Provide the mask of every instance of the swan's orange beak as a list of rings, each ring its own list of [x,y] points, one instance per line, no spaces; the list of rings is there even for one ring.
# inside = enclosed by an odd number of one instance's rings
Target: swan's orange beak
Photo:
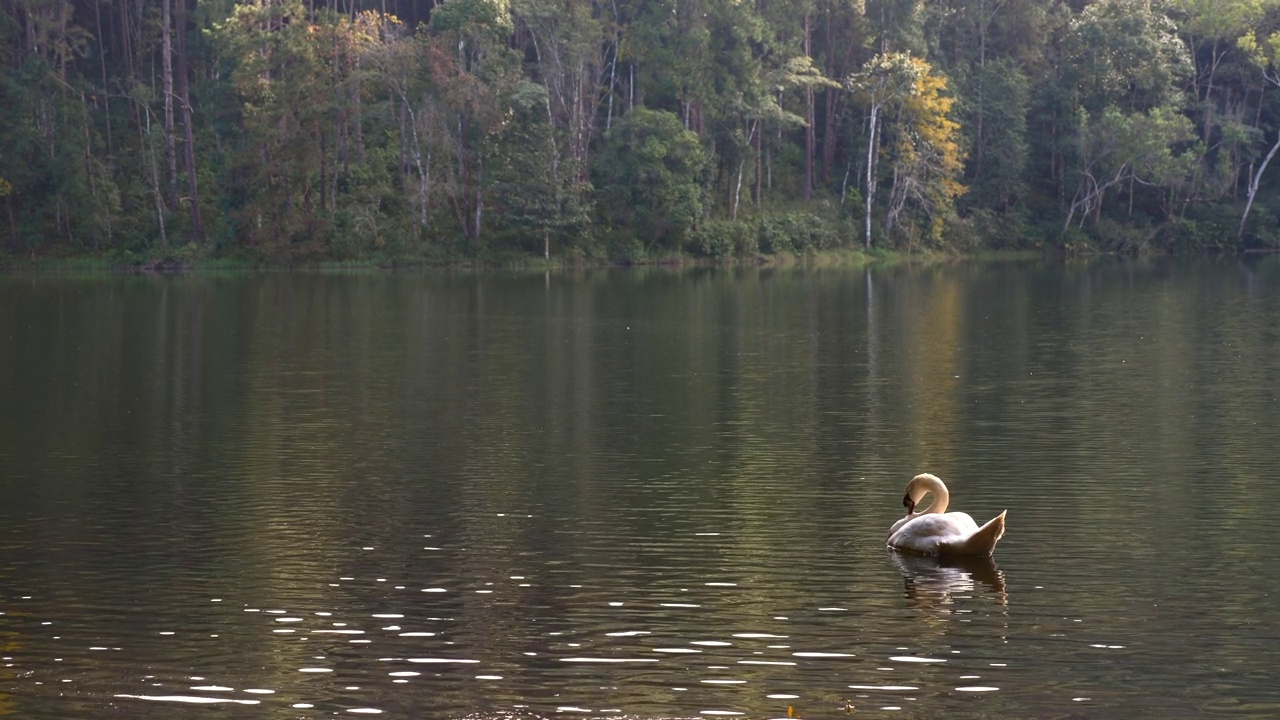
[[[903,505],[907,510],[908,515],[914,512],[915,502],[911,499],[910,495],[904,495],[903,501]]]

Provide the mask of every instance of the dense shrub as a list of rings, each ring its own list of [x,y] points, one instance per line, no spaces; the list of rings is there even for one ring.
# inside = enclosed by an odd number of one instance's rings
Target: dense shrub
[[[703,223],[693,234],[691,251],[700,256],[719,259],[726,258],[748,258],[756,256],[759,252],[759,248],[755,223],[748,221],[715,220]]]

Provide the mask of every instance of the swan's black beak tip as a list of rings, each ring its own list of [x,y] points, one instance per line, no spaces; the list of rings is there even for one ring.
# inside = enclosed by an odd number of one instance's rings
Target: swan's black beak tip
[[[903,505],[907,510],[908,514],[913,513],[915,504],[909,495],[904,495],[903,500]]]

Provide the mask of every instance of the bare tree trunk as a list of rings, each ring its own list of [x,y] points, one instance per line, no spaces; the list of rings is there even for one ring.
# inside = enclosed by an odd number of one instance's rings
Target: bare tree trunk
[[[803,194],[803,199],[807,201],[812,199],[814,173],[814,161],[816,140],[815,127],[815,103],[813,85],[805,86],[806,116]],[[805,55],[811,58],[811,14],[805,14],[803,22],[803,47]]]
[[[739,162],[735,187],[732,198],[731,213],[731,220],[736,221],[743,178],[745,159]]]
[[[149,155],[150,170],[155,207],[162,248],[167,249],[169,246],[166,229],[164,203],[159,171],[153,144],[149,140],[151,134],[150,111],[148,110],[146,116],[146,129],[144,139],[144,143],[147,148],[144,152],[144,156]]]
[[[13,198],[11,193],[5,197],[8,218],[10,242],[14,252],[19,251],[19,246],[15,213],[13,206]]]
[[[1251,179],[1248,190],[1247,201],[1238,226],[1237,233],[1237,242],[1242,238],[1247,218],[1253,204],[1261,177],[1270,162],[1280,148],[1280,134],[1278,134],[1277,139]]]
[[[875,151],[878,122],[878,112],[879,106],[872,102],[869,126],[869,134],[866,173],[865,224],[864,249],[869,250],[871,246],[872,205],[875,187],[874,166]]]
[[[608,108],[605,131],[608,132],[612,125],[614,96],[616,90],[617,82],[617,67],[618,57],[621,41],[621,26],[618,20],[616,1],[610,0],[613,12],[614,41],[612,51],[612,59],[610,63],[610,77],[608,99]]]
[[[317,134],[319,143],[319,151],[318,156],[320,178],[319,182],[321,190],[321,196],[320,203],[321,209],[327,210],[330,206],[329,201],[331,194],[335,196],[336,202],[336,182],[332,191],[330,187],[329,170],[328,157],[327,159],[328,146],[325,133],[322,132]]]
[[[838,134],[837,127],[839,102],[840,94],[835,88],[828,88],[825,93],[826,99],[826,106],[824,110],[824,129],[822,145],[822,155],[821,176],[823,183],[829,182],[831,177],[831,171],[835,161]]]
[[[162,0],[162,73],[165,147],[168,165],[168,173],[169,205],[177,205],[177,159],[173,102],[174,94],[173,52],[172,41],[172,0]]]
[[[822,148],[821,178],[824,184],[830,182],[832,165],[834,164],[837,132],[837,111],[839,94],[836,88],[828,87],[825,92],[824,125]],[[825,36],[827,52],[827,61],[825,71],[827,77],[836,77],[838,72],[835,49],[837,45],[835,38],[835,19],[831,11],[831,4],[828,2],[826,10]]]
[[[482,230],[483,194],[482,182],[483,162],[483,157],[478,157],[476,161],[475,196],[474,227],[474,238],[479,240]]]
[[[900,175],[900,165],[897,161],[892,164],[892,176],[888,199],[886,205],[886,214],[883,225],[883,232],[886,239],[893,238],[892,234],[897,218],[905,204],[905,188],[899,184],[904,181]]]
[[[178,0],[177,24],[178,38],[178,93],[181,109],[184,132],[184,169],[187,176],[187,188],[191,227],[191,241],[202,245],[204,240],[198,184],[198,176],[195,158],[193,125],[189,86],[189,71],[187,45],[187,0]]]
[[[354,126],[356,161],[360,164],[364,163],[365,151],[363,135],[363,110],[359,83],[355,82],[352,87],[351,94],[351,103]],[[359,58],[357,59],[355,71],[356,77],[360,75],[361,71]]]
[[[840,199],[840,207],[844,207],[847,196],[848,181],[852,170],[852,160],[850,159],[846,166],[846,171],[842,180]]]
[[[404,109],[408,116],[413,144],[411,153],[415,165],[418,171],[417,214],[415,225],[415,237],[419,228],[425,228],[427,219],[427,203],[429,198],[430,182],[428,171],[430,160],[429,155],[425,167],[423,162],[421,144],[418,131],[418,122],[417,115],[413,109],[406,93],[398,90]]]
[[[94,3],[99,43],[99,53],[102,82],[102,88],[106,130],[107,151],[109,157],[114,155],[110,106],[110,98],[107,86],[106,52],[104,52],[105,44],[102,28],[101,3]]]
[[[753,121],[754,128],[752,144],[755,152],[755,158],[754,162],[755,170],[754,195],[753,199],[757,208],[760,208],[762,203],[763,173],[762,141],[763,129],[761,125],[761,120],[758,118]]]
[[[132,8],[134,4],[134,0],[123,0],[120,4],[120,19],[122,30],[123,51],[126,68],[126,88],[131,88],[136,81],[138,72],[135,54],[135,50],[140,33],[131,21],[133,19]],[[144,109],[140,103],[133,102],[129,104],[133,113],[135,126],[141,139],[143,135],[144,120],[143,115]],[[140,171],[144,176],[148,174],[145,152],[139,155]]]
[[[350,174],[350,131],[346,114],[347,108],[338,105],[335,109],[335,149],[340,153],[343,177]]]
[[[122,48],[122,53],[124,57],[126,79],[131,81],[134,77],[133,56],[131,38],[131,30],[128,13],[128,2],[121,2],[119,5],[119,12],[121,28],[120,32]]]
[[[112,244],[111,204],[102,200],[98,194],[98,184],[96,180],[98,172],[93,156],[93,145],[91,141],[88,120],[90,114],[86,111],[82,128],[82,134],[84,142],[86,174],[90,189],[90,193],[96,205],[104,208],[103,215],[103,222],[105,227],[107,244]],[[97,232],[93,232],[92,243],[95,252],[99,251],[100,244]]]
[[[1215,75],[1219,62],[1220,57],[1218,51],[1218,39],[1214,37],[1210,57],[1210,65],[1204,99],[1205,113],[1202,138],[1205,144],[1209,144],[1212,126],[1213,112],[1212,95]]]

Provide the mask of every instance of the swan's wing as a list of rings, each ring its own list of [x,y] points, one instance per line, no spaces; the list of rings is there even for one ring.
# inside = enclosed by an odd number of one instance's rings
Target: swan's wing
[[[964,513],[955,512],[943,514],[927,513],[909,520],[903,524],[887,539],[890,546],[928,554],[938,554],[939,544],[956,541],[976,531],[978,527],[971,517]]]
[[[967,514],[960,512],[953,512],[942,514],[923,514],[902,528],[905,529],[910,528],[913,533],[937,536],[962,536],[976,531],[978,527],[974,520]]]
[[[914,514],[910,513],[905,516],[894,523],[891,527],[887,536],[891,537],[905,524],[918,516]]]
[[[997,543],[1004,534],[1005,517],[1007,513],[1003,512],[983,526],[964,536],[941,543],[939,549],[947,553],[952,553],[964,555],[988,555],[992,554]]]

